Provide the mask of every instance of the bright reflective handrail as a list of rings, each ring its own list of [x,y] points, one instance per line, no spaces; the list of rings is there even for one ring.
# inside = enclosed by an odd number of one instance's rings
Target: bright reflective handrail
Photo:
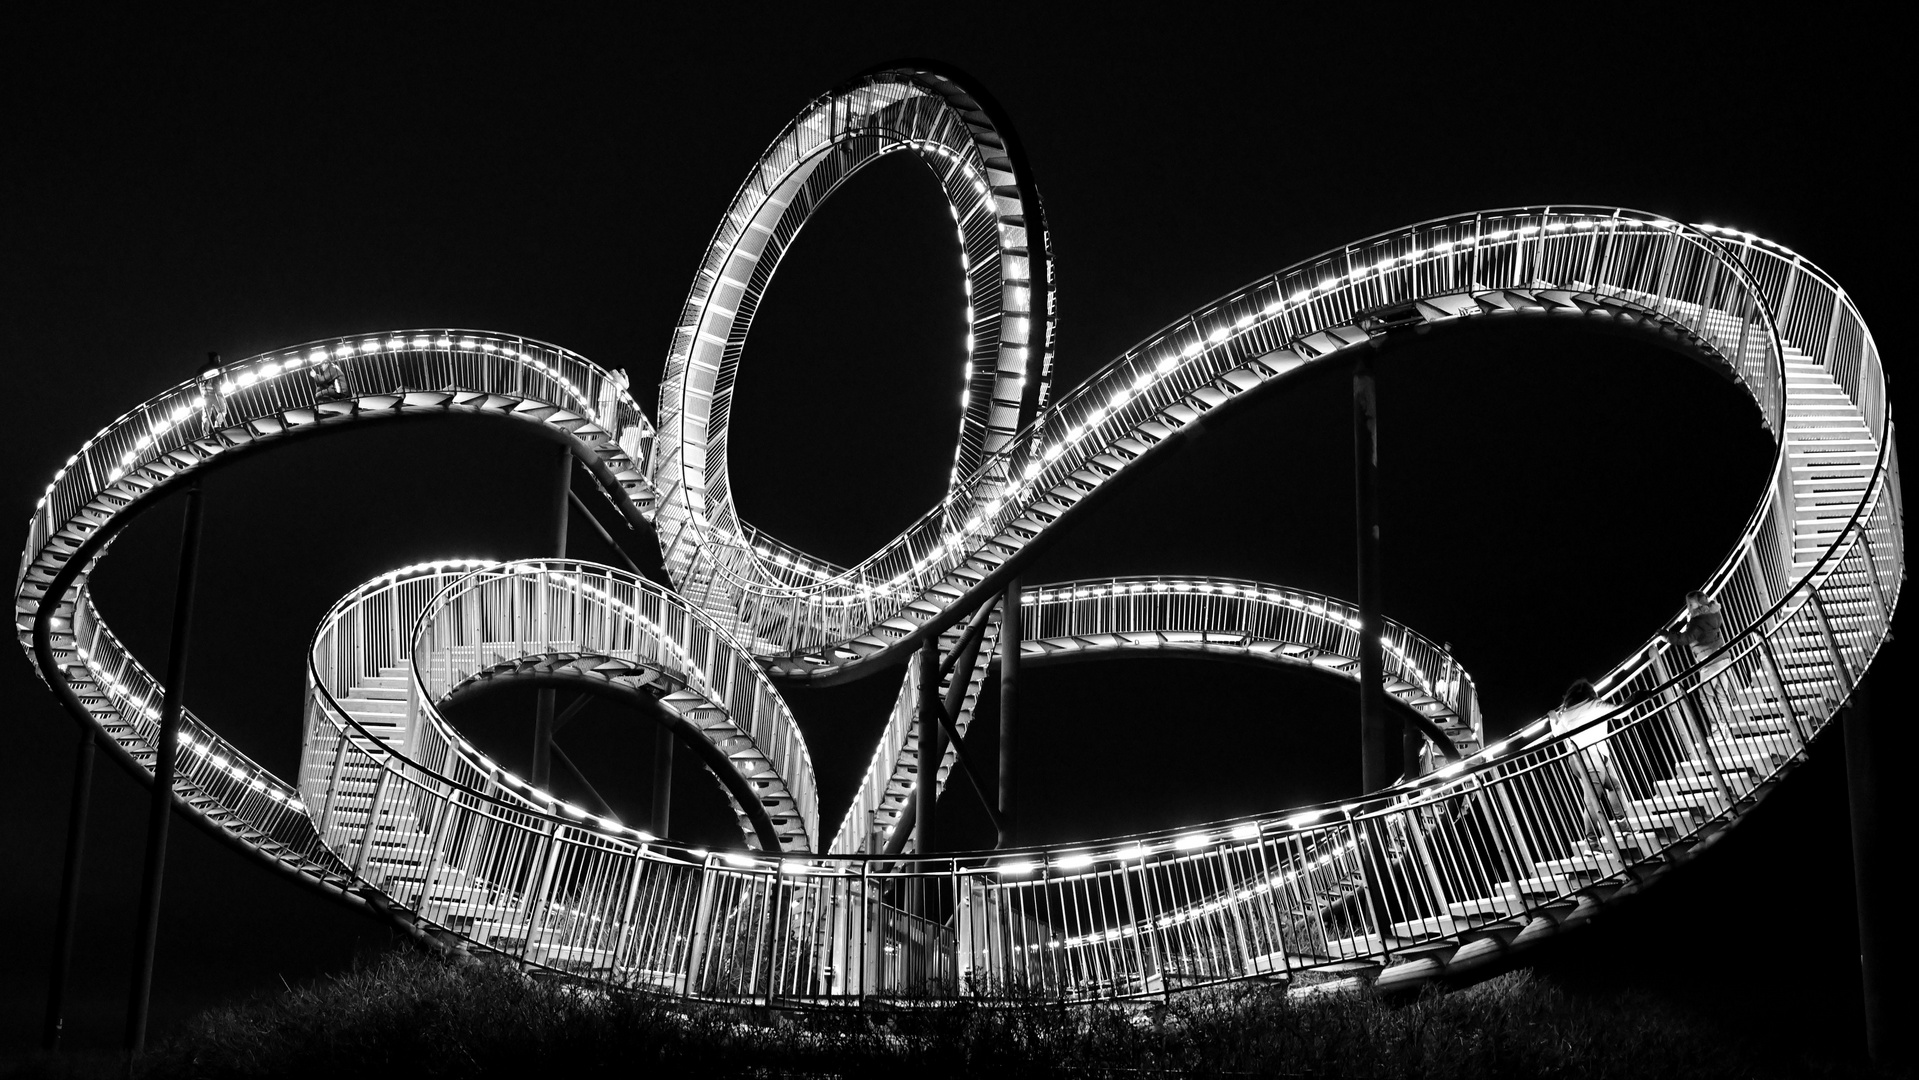
[[[1000,483],[973,484],[969,501],[936,506],[884,547],[837,577],[811,584],[774,588],[754,583],[767,575],[734,568],[743,612],[778,607],[791,630],[783,640],[754,645],[763,656],[817,651],[858,636],[921,597],[1064,484],[1116,440],[1250,361],[1397,303],[1503,288],[1532,288],[1547,271],[1560,271],[1559,287],[1584,285],[1603,297],[1652,298],[1656,314],[1686,326],[1703,350],[1718,352],[1758,401],[1770,429],[1779,430],[1784,402],[1773,324],[1742,263],[1706,234],[1663,218],[1618,210],[1545,207],[1454,216],[1387,233],[1296,265],[1252,284],[1154,334],[1056,401],[1045,424],[1058,440],[1041,448],[1030,424],[974,475],[1019,478],[1010,492]],[[1706,312],[1686,291],[1733,303],[1738,331],[1723,349],[1704,339]]]
[[[1138,997],[1234,979],[1373,971],[1384,986],[1461,974],[1588,917],[1618,892],[1643,887],[1715,839],[1803,757],[1884,643],[1903,580],[1902,505],[1885,373],[1870,332],[1842,288],[1797,254],[1744,233],[1607,208],[1528,207],[1444,218],[1384,234],[1279,271],[1167,326],[1013,433],[1000,403],[1009,373],[983,332],[968,348],[974,375],[950,498],[851,569],[816,561],[722,514],[700,524],[693,497],[727,499],[723,467],[710,491],[686,491],[684,416],[663,414],[655,462],[632,461],[616,436],[645,422],[614,378],[566,350],[501,335],[433,329],[341,338],[259,356],[166,391],[116,420],[67,461],[37,504],[16,586],[16,627],[43,675],[138,773],[155,752],[157,685],[98,618],[86,574],[110,537],[170,482],[297,429],[414,411],[493,410],[545,425],[576,447],[622,507],[657,493],[669,568],[705,589],[688,600],[590,563],[432,564],[386,575],[335,604],[311,644],[307,732],[297,793],[187,716],[181,806],[283,867],[524,963],[670,994],[734,1001],[828,1004],[905,998]],[[1526,312],[1609,319],[1664,336],[1735,376],[1780,444],[1771,479],[1739,540],[1706,584],[1734,633],[1705,657],[1657,633],[1602,679],[1606,707],[1543,719],[1461,761],[1363,799],[1085,843],[927,856],[857,857],[701,849],[662,840],[553,798],[489,761],[438,716],[436,694],[534,662],[610,658],[703,685],[715,718],[768,745],[779,710],[754,657],[791,676],[874,661],[961,617],[1131,463],[1269,380],[1413,324]],[[940,76],[902,68],[823,96],[777,141],[747,184],[783,245],[802,221],[773,195],[824,194],[845,175],[827,157],[946,147],[944,183],[983,228],[961,240],[1003,309],[976,288],[975,326],[1037,307],[1018,184],[977,104]],[[749,220],[730,216],[717,233],[687,310],[712,303]],[[1804,482],[1792,462],[1830,434],[1872,445]],[[345,400],[323,402],[297,373],[325,360],[344,365]],[[501,604],[516,630],[480,663]],[[646,626],[621,616],[641,596],[663,614]],[[661,399],[700,390],[670,366]],[[669,462],[683,472],[663,493],[645,486]],[[724,424],[697,448],[724,462]],[[674,348],[696,349],[697,319],[677,329]],[[389,680],[414,688],[396,714]],[[795,732],[785,761],[806,761]],[[471,630],[473,663],[455,670]],[[674,617],[694,631],[654,633]],[[536,606],[536,633],[515,622]]]

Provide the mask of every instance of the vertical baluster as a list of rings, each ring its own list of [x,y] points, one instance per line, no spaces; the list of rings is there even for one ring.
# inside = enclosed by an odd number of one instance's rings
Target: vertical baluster
[[[1835,681],[1844,697],[1852,693],[1854,686],[1852,674],[1848,668],[1838,641],[1834,633],[1823,601],[1818,591],[1814,590],[1810,597],[1816,620],[1833,664]]]

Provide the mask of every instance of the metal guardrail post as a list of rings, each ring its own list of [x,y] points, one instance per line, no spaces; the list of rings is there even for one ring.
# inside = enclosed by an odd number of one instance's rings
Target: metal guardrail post
[[[362,829],[359,848],[352,867],[356,875],[365,879],[371,851],[376,834],[385,796],[393,771],[384,763],[378,763],[380,774],[371,797],[367,819]]]
[[[774,985],[778,967],[778,934],[782,898],[782,877],[777,866],[768,873],[766,881],[765,919],[761,939],[763,943],[762,954],[753,965],[753,980],[755,985],[749,989],[749,994],[757,991],[763,961],[765,973],[764,998],[769,1007],[774,996]]]
[[[1346,822],[1347,830],[1352,847],[1354,863],[1359,873],[1363,902],[1356,905],[1364,919],[1371,921],[1380,939],[1380,954],[1389,963],[1393,954],[1387,943],[1391,935],[1390,911],[1387,906],[1385,891],[1375,880],[1382,875],[1383,860],[1373,860],[1372,856],[1377,846],[1377,839],[1371,827],[1362,828],[1362,823],[1349,817]],[[1376,862],[1369,871],[1368,861]]]
[[[1274,895],[1278,890],[1279,874],[1270,850],[1269,842],[1263,832],[1251,842],[1257,853],[1260,880],[1268,886],[1263,890],[1254,890],[1263,899],[1272,936],[1271,941],[1280,957],[1281,974],[1289,974],[1294,965],[1294,959],[1285,945],[1283,933],[1284,917]]]
[[[635,914],[634,909],[648,863],[645,857],[645,849],[642,845],[635,848],[631,861],[632,868],[629,883],[619,908],[617,919],[620,929],[612,954],[610,966],[617,971],[621,959],[634,935]]]
[[[403,742],[403,753],[410,757],[417,757],[421,745],[422,709],[419,680],[410,670],[405,677],[406,691],[405,708],[406,730]],[[405,646],[400,637],[396,635],[394,649],[396,665],[406,662]]]
[[[997,847],[1006,848],[1016,843],[1017,829],[1015,810],[1015,769],[1016,723],[1021,660],[1020,653],[1024,631],[1020,581],[1016,577],[1008,581],[1001,604],[1001,621],[999,647],[1001,652],[1000,685],[1000,701],[997,800],[1001,826],[997,840]]]
[[[1859,530],[1859,535],[1869,580],[1879,612],[1888,619],[1893,609],[1886,597],[1871,538],[1870,530],[1862,524]]]
[[[340,788],[344,765],[350,742],[347,730],[343,728],[337,731],[337,744],[320,820],[319,832],[323,842],[327,841]],[[323,705],[316,699],[315,703],[317,720],[326,722]]]
[[[1813,734],[1809,726],[1790,702],[1789,688],[1772,648],[1770,635],[1763,634],[1756,637],[1763,663],[1762,669],[1765,673],[1770,687],[1777,697],[1782,716],[1798,737],[1802,748],[1810,742]]]
[[[1855,687],[1852,674],[1848,668],[1819,593],[1816,589],[1811,592],[1811,603],[1823,638],[1833,663],[1835,680],[1843,696],[1850,696]]]
[[[419,912],[424,915],[427,905],[432,898],[433,887],[441,871],[440,843],[446,832],[445,824],[452,812],[453,802],[451,796],[443,796],[438,799],[432,819],[426,830],[426,841],[422,855],[422,882],[417,905]]]
[[[1538,859],[1524,832],[1503,778],[1496,778],[1489,784],[1500,811],[1495,817],[1497,822],[1518,849],[1518,857],[1523,860],[1525,877],[1536,876]],[[1509,867],[1509,872],[1516,874],[1511,879],[1516,889],[1522,878],[1516,875],[1520,868],[1516,864]]]
[[[872,935],[874,886],[872,880],[872,861],[866,859],[860,863],[860,879],[857,910],[849,913],[849,947],[848,966],[855,973],[851,980],[855,1000],[862,1006],[875,992],[876,974],[870,970],[873,962]]]
[[[1488,789],[1484,786],[1467,795],[1465,805],[1484,815],[1487,833],[1497,862],[1506,880],[1515,884],[1522,879],[1508,845],[1505,822],[1497,820],[1498,814],[1489,804],[1497,801],[1496,797],[1488,799]],[[1489,886],[1495,883],[1488,881]]]
[[[536,861],[537,883],[528,893],[522,908],[522,920],[525,932],[521,955],[522,961],[530,959],[535,945],[535,938],[542,932],[543,910],[548,903],[550,890],[561,852],[560,823],[556,820],[549,822],[543,836],[544,844]]]
[[[1419,808],[1410,808],[1405,812],[1410,828],[1410,835],[1413,843],[1414,855],[1424,873],[1425,882],[1431,889],[1436,912],[1447,894],[1437,860],[1433,857],[1429,834],[1439,829],[1439,811],[1430,805],[1424,808],[1435,815],[1431,830],[1417,819]]]
[[[714,857],[709,853],[703,860],[694,915],[695,922],[687,957],[686,983],[682,991],[684,996],[692,997],[697,995],[711,935],[713,896]]]

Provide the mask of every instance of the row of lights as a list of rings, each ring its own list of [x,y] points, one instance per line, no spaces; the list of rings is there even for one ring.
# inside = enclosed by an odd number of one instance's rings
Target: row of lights
[[[227,368],[227,377],[216,385],[222,397],[308,365],[383,352],[432,349],[498,354],[529,366],[556,381],[572,395],[576,405],[586,400],[586,395],[560,370],[514,343],[488,338],[415,335],[409,338],[396,334],[389,337],[370,337],[357,342],[343,341],[331,349],[314,346],[303,355],[298,350],[242,368]],[[108,483],[117,482],[140,456],[163,436],[208,405],[204,395],[196,395],[154,421],[108,475]],[[141,411],[137,407],[97,433],[61,466],[36,504],[39,510],[77,460],[91,448]],[[218,372],[217,368],[201,376],[208,381]]]
[[[278,780],[263,770],[250,771],[241,767],[240,759],[230,759],[218,751],[218,745],[211,739],[203,741],[195,739],[185,731],[177,732],[176,741],[180,747],[210,762],[213,767],[228,774],[235,780],[275,801],[280,802],[292,809],[304,812],[304,806],[295,793],[277,786]],[[267,783],[270,778],[275,784]]]
[[[966,252],[966,238],[958,203],[949,198],[948,211],[954,221],[961,249],[959,258],[963,285],[967,298],[966,314],[968,328],[965,340],[966,361],[962,364],[962,388],[960,403],[963,412],[970,406],[970,384],[973,373],[973,353],[976,347],[976,311],[972,303],[972,264]],[[969,216],[975,211],[987,209],[990,190],[977,164],[967,156],[937,141],[915,139],[903,141],[902,146],[946,159],[951,164],[941,179],[943,189],[949,187],[955,172],[961,172],[981,201],[968,211]],[[849,576],[850,572],[804,560],[799,556],[773,552],[763,547],[754,547],[755,552],[762,558],[829,584]],[[870,583],[861,583],[857,594],[850,592],[821,597],[824,606],[850,606],[871,600],[876,592]],[[880,588],[889,595],[897,594],[910,578],[910,574],[902,574]],[[949,484],[957,484],[959,478],[960,448],[956,447],[955,458],[949,474]],[[1024,361],[1024,347],[1001,345],[1008,355]],[[999,222],[1003,245],[1007,226]],[[923,570],[931,559],[923,559],[918,569]],[[1024,376],[1016,380],[1023,387]],[[953,497],[949,487],[948,502]]]
[[[117,677],[108,674],[103,666],[82,647],[76,646],[76,653],[93,675],[93,681],[111,696],[117,697],[149,721],[157,721],[160,717],[159,711],[141,701],[141,696],[123,686]]]
[[[1455,250],[1549,234],[1605,228],[1615,230],[1639,227],[1669,231],[1679,226],[1669,219],[1637,220],[1612,217],[1525,225],[1416,248],[1349,271],[1271,302],[1255,314],[1244,315],[1229,326],[1222,326],[1174,351],[1159,353],[1151,370],[1140,373],[1133,382],[1093,409],[1060,440],[1030,460],[1010,501],[1022,505],[1045,470],[1095,431],[1102,420],[1114,414],[1186,363],[1254,327],[1303,306],[1317,298],[1404,264],[1408,266],[1424,258],[1449,254]],[[1003,499],[997,498],[966,522],[963,529],[948,533],[933,550],[881,587],[888,592],[900,590],[962,547],[981,524],[995,519]],[[859,595],[845,594],[820,598],[825,606],[844,606],[870,599],[873,587],[862,583]]]
[[[1050,593],[1040,589],[1022,595],[1022,605],[1068,602],[1128,594],[1177,592],[1182,593],[1196,592],[1246,598],[1295,608],[1307,614],[1341,624],[1355,630],[1360,628],[1360,619],[1334,610],[1323,600],[1310,602],[1301,597],[1248,585],[1223,585],[1210,582],[1155,581],[1109,584],[1097,586],[1076,586]],[[1384,650],[1400,661],[1403,672],[1409,672],[1421,688],[1433,691],[1445,678],[1429,680],[1426,671],[1383,635],[1378,639]]]
[[[1199,919],[1235,904],[1241,904],[1286,885],[1301,876],[1331,865],[1353,848],[1350,842],[1284,874],[1274,875],[1231,894],[1184,910],[1159,917],[1154,924],[1155,929],[1166,930]],[[1124,937],[1134,937],[1140,932],[1137,923],[1126,926],[1065,938],[1063,943],[1066,948],[1077,948],[1089,945],[1117,941]]]
[[[451,737],[459,752],[487,778],[505,788],[518,787],[527,799],[586,822],[594,823],[607,834],[633,836],[646,843],[658,839],[647,831],[629,828],[616,821],[596,815],[577,805],[561,800],[510,772],[491,759],[441,719],[444,732]],[[443,572],[450,569],[464,572],[483,567],[499,565],[495,559],[455,558],[414,564],[388,571],[379,580],[387,584],[370,586],[360,595],[363,602],[404,580]],[[514,572],[527,572],[526,567],[518,567]]]
[[[452,729],[447,727],[459,749],[491,779],[505,786],[518,788],[523,797],[553,807],[583,821],[592,820],[608,835],[630,835],[647,842],[656,841],[655,835],[597,815],[556,797],[499,765]],[[686,649],[635,607],[582,579],[577,583],[580,589],[616,612],[631,618],[677,658],[682,669],[696,686],[708,685],[704,670],[698,667]],[[507,573],[543,576],[555,573],[539,563],[521,563],[509,567]],[[735,763],[750,779],[757,769],[765,767],[763,760]],[[482,560],[447,560],[446,565],[489,565]],[[438,564],[419,564],[424,567]]]
[[[957,203],[949,198],[949,215],[953,218],[959,243],[963,288],[967,300],[965,311],[967,330],[964,341],[966,358],[962,366],[962,389],[959,400],[963,426],[971,401],[971,387],[978,336],[977,316],[973,302],[972,266],[966,251],[966,234]],[[916,149],[946,158],[952,163],[941,182],[943,189],[948,187],[956,171],[964,170],[964,179],[970,182],[979,202],[968,212],[991,212],[988,186],[977,163],[943,144],[929,140],[914,140],[907,143]],[[949,472],[948,502],[954,497],[952,489],[959,481],[963,442],[955,447],[955,457]],[[1004,305],[1009,317],[1025,317],[1017,290],[1001,285],[1010,302]],[[995,223],[1000,235],[1002,249],[1009,244],[1008,225],[995,214]],[[1002,343],[1000,347],[1009,357],[1024,361],[1024,349]],[[1023,375],[1017,382],[1023,386]]]
[[[244,785],[296,810],[304,810],[303,804],[293,792],[280,786],[278,780],[262,770],[250,771],[241,767],[241,759],[230,759],[218,751],[217,745],[210,739],[204,742],[194,739],[187,731],[176,732],[176,743],[182,748],[210,761],[213,766]],[[76,646],[76,653],[92,673],[95,684],[149,721],[160,720],[159,710],[143,703],[141,695],[123,685],[117,677],[107,673],[104,666],[83,647]]]
[[[1169,850],[1180,852],[1199,850],[1229,840],[1253,840],[1261,836],[1262,826],[1255,822],[1242,822],[1224,834],[1194,833],[1183,834],[1163,844],[1141,841],[1106,852],[1076,852],[1048,858],[1044,863],[1027,859],[1011,860],[997,864],[995,869],[1004,878],[1032,873],[1045,865],[1067,870],[1080,870],[1100,862],[1126,862],[1139,860],[1158,851]]]

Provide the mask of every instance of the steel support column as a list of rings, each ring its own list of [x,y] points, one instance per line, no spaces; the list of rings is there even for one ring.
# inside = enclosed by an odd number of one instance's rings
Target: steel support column
[[[939,718],[939,646],[936,638],[929,636],[919,649],[919,687],[917,712],[919,739],[918,773],[915,791],[917,808],[915,828],[916,853],[923,856],[931,853],[937,845],[935,807],[938,790],[937,773],[945,754],[943,726]]]
[[[1008,582],[1002,603],[999,647],[1001,656],[999,738],[997,797],[1000,826],[997,846],[1003,849],[1017,844],[1015,809],[1015,733],[1021,645],[1023,638],[1023,617],[1019,582],[1016,578]]]
[[[1395,780],[1395,761],[1400,755],[1399,738],[1385,705],[1383,656],[1380,639],[1383,627],[1380,606],[1377,427],[1376,389],[1369,350],[1360,349],[1353,376],[1353,420],[1358,578],[1361,754],[1363,792],[1370,793],[1383,789]]]
[[[44,1023],[43,1048],[50,1052],[58,1049],[64,1022],[64,1001],[71,961],[72,941],[77,919],[78,894],[85,842],[93,767],[96,755],[97,734],[90,724],[81,728],[77,750],[71,795],[67,844]]]
[[[1892,951],[1900,935],[1898,901],[1899,890],[1892,869],[1904,860],[1887,844],[1881,819],[1890,793],[1887,754],[1874,754],[1874,735],[1866,682],[1855,687],[1844,714],[1843,722],[1866,1033],[1869,1057],[1878,1064],[1905,1060],[1912,1052],[1913,1037],[1895,1014],[1900,994]]]
[[[653,755],[653,785],[652,792],[651,829],[657,836],[664,837],[670,835],[670,816],[675,738],[671,729],[664,725],[659,725],[655,733]]]
[[[551,767],[551,751],[555,727],[556,689],[546,688],[537,691],[534,741],[529,779],[534,786],[544,789],[550,787]],[[563,445],[558,454],[559,473],[552,494],[550,517],[553,531],[551,549],[553,558],[566,558],[568,520],[571,498],[571,482],[573,459],[571,448]]]
[[[146,1034],[168,832],[171,816],[184,683],[187,666],[202,519],[202,493],[197,480],[188,486],[160,723],[156,743],[141,897],[136,924],[135,968],[131,987],[124,1045],[130,1059],[142,1053]]]

